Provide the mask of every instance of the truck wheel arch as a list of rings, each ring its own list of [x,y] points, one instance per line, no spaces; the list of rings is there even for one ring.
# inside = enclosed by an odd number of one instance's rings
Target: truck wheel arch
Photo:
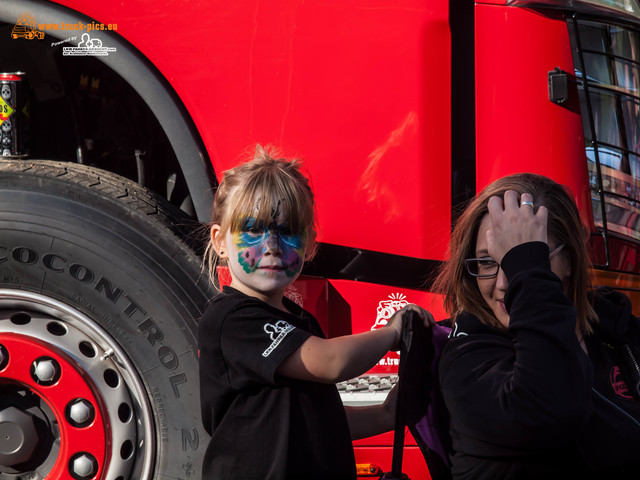
[[[119,75],[137,92],[155,116],[165,133],[174,151],[191,195],[197,219],[202,222],[209,222],[214,194],[212,188],[216,184],[215,175],[199,134],[178,97],[169,84],[149,61],[133,46],[115,32],[111,31],[100,32],[101,36],[108,38],[109,45],[116,48],[118,54],[101,57],[101,61]],[[93,20],[82,14],[51,2],[32,0],[4,0],[0,6],[0,21],[12,24],[27,10],[37,18],[39,23],[89,23]],[[64,31],[51,30],[48,34],[61,40],[65,39]]]

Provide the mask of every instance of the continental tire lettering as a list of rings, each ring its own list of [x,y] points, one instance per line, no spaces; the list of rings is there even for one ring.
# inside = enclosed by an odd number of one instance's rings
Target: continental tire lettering
[[[158,357],[162,365],[166,368],[170,370],[175,370],[178,366],[179,362],[175,351],[171,348],[163,344],[158,350]]]
[[[137,311],[139,311],[142,315],[146,315],[146,311],[140,306],[130,297],[126,294],[125,296],[129,302],[129,305],[125,308],[124,313],[129,317],[130,317]]]
[[[12,256],[17,262],[28,265],[34,265],[38,260],[38,253],[26,247],[17,247],[12,250]]]
[[[113,287],[111,282],[107,278],[101,277],[96,284],[95,290],[101,293],[104,291],[107,298],[115,304],[121,295],[123,291],[118,287]]]
[[[94,273],[90,270],[82,265],[78,264],[72,264],[69,268],[69,272],[72,277],[82,283],[91,283],[94,278]]]
[[[51,253],[46,253],[48,254],[43,255],[42,260],[43,265],[47,268],[55,272],[62,273],[64,272],[64,265],[66,265],[67,261],[64,257]],[[60,266],[56,269],[56,264]]]
[[[164,337],[163,333],[157,326],[154,321],[150,317],[138,325],[138,329],[144,334],[151,345],[154,346],[156,341],[162,341]]]
[[[0,245],[0,264],[12,259],[23,265],[34,265],[41,261],[42,265],[48,270],[59,274],[67,272],[74,280],[89,286],[98,278],[92,288],[115,305],[119,303],[121,310],[127,317],[132,318],[135,313],[146,316],[146,311],[136,301],[123,291],[118,285],[111,282],[108,278],[98,275],[92,270],[84,265],[77,263],[68,264],[67,258],[52,252],[41,255],[33,249],[25,246],[17,246],[10,250],[8,246]],[[151,346],[157,347],[157,359],[163,367],[170,371],[175,371],[179,365],[179,357],[171,347],[161,344],[165,335],[152,318],[148,317],[137,325],[139,329]],[[183,373],[173,374],[169,379],[172,389],[176,398],[180,398],[180,385],[187,383],[187,376]],[[10,251],[10,255],[5,254]],[[126,301],[122,301],[123,297]]]
[[[185,383],[187,383],[187,379],[185,373],[181,373],[171,376],[169,379],[171,383],[174,394],[176,398],[180,398],[180,393],[178,387],[178,385]]]
[[[192,450],[197,450],[199,443],[199,438],[197,430],[194,428],[190,431],[184,427],[182,430],[182,449],[185,453],[188,446]]]

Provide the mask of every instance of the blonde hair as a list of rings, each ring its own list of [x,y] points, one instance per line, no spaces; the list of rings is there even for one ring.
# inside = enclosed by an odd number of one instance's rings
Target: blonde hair
[[[280,153],[273,147],[256,145],[254,157],[249,161],[224,172],[223,177],[215,193],[210,228],[215,224],[220,225],[220,234],[224,235],[230,231],[234,233],[239,231],[248,217],[252,217],[266,225],[272,221],[274,212],[281,206],[291,231],[300,234],[307,233],[308,242],[305,259],[310,260],[316,252],[315,233],[315,210],[314,197],[309,179],[302,173],[302,162],[298,159],[277,158]],[[206,268],[212,282],[217,286],[215,271],[219,260],[210,237],[204,256]]]
[[[479,318],[483,323],[499,328],[504,328],[483,298],[478,288],[476,278],[466,273],[464,259],[473,257],[480,223],[488,212],[488,200],[493,196],[503,197],[506,190],[514,190],[520,194],[527,193],[532,195],[536,211],[539,206],[545,206],[548,210],[548,235],[560,244],[564,244],[562,254],[569,255],[571,271],[567,286],[567,295],[577,308],[577,331],[584,335],[592,333],[592,324],[597,322],[597,316],[590,302],[588,293],[591,289],[591,264],[588,256],[586,231],[580,220],[579,212],[571,194],[567,188],[544,176],[527,173],[522,173],[504,177],[495,181],[483,189],[469,204],[457,222],[451,236],[449,247],[449,259],[442,267],[433,285],[434,290],[445,295],[445,309],[453,319],[463,311],[469,312]]]

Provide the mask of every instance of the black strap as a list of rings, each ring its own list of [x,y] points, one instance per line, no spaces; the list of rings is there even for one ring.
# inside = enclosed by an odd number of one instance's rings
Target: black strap
[[[403,421],[400,405],[399,401],[396,410],[396,414],[393,449],[391,477],[387,477],[394,479],[407,478],[402,472],[403,453],[404,443],[405,425]]]

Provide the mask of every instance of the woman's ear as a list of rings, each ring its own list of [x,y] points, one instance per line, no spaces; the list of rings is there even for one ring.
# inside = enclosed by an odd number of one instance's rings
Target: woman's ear
[[[216,253],[220,259],[228,259],[228,253],[225,242],[224,238],[224,234],[222,233],[221,226],[217,224],[213,224],[210,232],[212,245]]]
[[[572,270],[571,259],[569,252],[560,251],[554,265],[552,262],[552,270],[562,281],[564,285],[567,285],[572,274]]]

